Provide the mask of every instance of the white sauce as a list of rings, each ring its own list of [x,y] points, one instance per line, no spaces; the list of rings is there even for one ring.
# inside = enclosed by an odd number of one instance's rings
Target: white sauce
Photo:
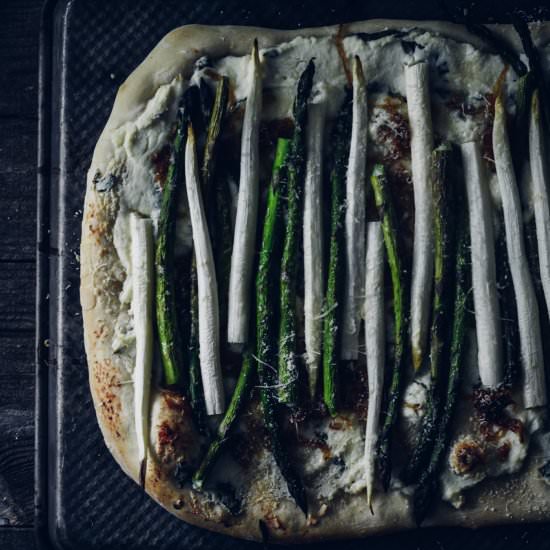
[[[481,437],[469,435],[462,433],[453,439],[447,456],[446,467],[440,476],[442,497],[456,508],[461,508],[465,504],[464,490],[472,487],[478,484],[487,477],[495,477],[518,472],[522,467],[526,457],[529,446],[529,433],[541,426],[537,414],[530,422],[525,411],[520,411],[512,405],[505,409],[511,418],[515,418],[524,423],[526,430],[522,437],[516,432],[508,430],[499,438],[495,441],[484,441]],[[479,443],[484,455],[483,462],[471,472],[460,474],[453,469],[451,457],[457,444],[465,440],[473,441]],[[462,423],[465,429],[469,427],[467,421]],[[503,447],[507,447],[507,451],[501,452]]]
[[[384,125],[391,127],[394,123],[388,113],[379,103],[390,93],[405,96],[405,85],[402,68],[405,62],[429,59],[434,133],[457,143],[478,138],[485,127],[483,115],[470,116],[457,109],[449,110],[447,104],[452,94],[459,94],[459,103],[465,103],[482,111],[485,101],[482,95],[490,92],[503,69],[503,64],[498,56],[479,51],[469,44],[456,42],[428,32],[413,30],[404,39],[418,44],[413,53],[405,53],[400,40],[391,36],[367,43],[357,37],[348,37],[342,42],[350,64],[354,55],[360,56],[369,86],[369,141],[374,152],[382,155],[388,152],[388,143],[376,143],[379,128]],[[136,211],[158,222],[160,193],[153,176],[152,155],[168,143],[179,100],[185,86],[179,77],[161,87],[134,120],[116,129],[112,135],[115,152],[109,171],[122,177],[123,183],[120,187],[120,209],[114,229],[114,244],[127,275],[120,299],[124,307],[115,328],[114,347],[118,349],[131,343],[133,339],[132,320],[127,310],[131,297],[131,277],[129,255],[129,212]],[[297,79],[310,59],[314,56],[316,68],[315,83],[325,83],[329,119],[335,116],[343,99],[346,80],[334,38],[298,38],[263,52],[264,90],[265,104],[261,117],[268,120],[290,116]],[[303,473],[311,488],[328,500],[341,492],[355,494],[365,489],[363,457],[364,423],[351,416],[347,430],[330,429],[329,419],[308,424],[304,437],[314,437],[315,430],[325,432],[332,459],[327,461],[320,450],[304,450]],[[482,473],[471,476],[457,476],[447,469],[442,474],[443,496],[455,504],[460,504],[462,490],[479,482],[486,474],[491,476],[518,471],[525,457],[528,445],[520,443],[514,433],[505,436],[512,447],[508,459],[500,464],[492,464]],[[229,56],[214,62],[214,69],[230,78],[237,101],[243,101],[249,86],[247,79],[248,56]],[[427,391],[421,384],[413,383],[406,389],[405,400],[410,406],[403,407],[402,418],[410,434],[418,428]],[[191,247],[191,233],[183,199],[179,207],[176,253],[181,254]],[[509,92],[515,79],[513,72],[508,70],[505,80],[504,92]],[[475,362],[475,347],[468,355],[468,363]],[[408,159],[403,159],[403,165],[408,168]]]
[[[363,457],[364,441],[364,425],[351,415],[344,418],[338,417],[309,423],[300,435],[305,438],[314,439],[320,434],[324,434],[326,444],[331,454],[327,457],[321,449],[300,448],[303,460],[299,460],[307,487],[323,498],[330,500],[339,492],[354,494],[364,490],[366,486]],[[331,426],[341,426],[340,430]]]
[[[405,54],[400,40],[390,36],[374,41],[366,42],[355,36],[346,37],[342,42],[350,65],[355,54],[359,56],[363,65],[366,80],[375,91],[369,94],[369,104],[376,104],[381,97],[386,97],[389,92],[405,96],[405,83],[402,68],[405,63],[425,59],[430,61],[430,81],[434,83],[432,87],[432,99],[434,110],[434,131],[458,143],[478,137],[482,127],[479,122],[457,110],[449,112],[445,104],[451,93],[461,94],[461,100],[473,106],[482,106],[486,103],[482,95],[491,91],[504,67],[499,56],[481,52],[468,43],[459,43],[428,32],[413,30],[403,39],[418,44],[413,54]],[[268,50],[262,50],[264,70],[264,85],[267,95],[276,97],[276,101],[267,102],[263,114],[264,119],[291,117],[292,105],[297,80],[310,58],[315,58],[316,73],[315,80],[327,83],[328,117],[335,117],[344,97],[344,87],[347,83],[342,63],[333,38],[298,37],[289,42]],[[239,57],[229,56],[214,63],[214,68],[222,74],[227,74],[236,86],[235,93],[237,100],[244,100],[248,86],[246,76],[247,56]],[[508,71],[506,78],[506,90],[512,85],[515,77],[512,71]]]
[[[425,413],[425,408],[430,382],[430,374],[426,373],[412,381],[406,388],[404,392],[403,399],[404,406],[402,407],[401,414],[407,436],[411,444],[420,428],[421,421]]]

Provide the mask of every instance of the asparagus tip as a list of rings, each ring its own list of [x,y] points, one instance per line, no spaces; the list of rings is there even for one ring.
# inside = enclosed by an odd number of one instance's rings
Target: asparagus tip
[[[372,172],[372,176],[375,177],[379,177],[383,176],[385,171],[384,169],[384,165],[380,163],[376,164],[375,165]]]
[[[327,399],[325,399],[325,404],[331,417],[336,417],[338,413],[337,414],[337,410],[335,404]]]
[[[252,59],[253,59],[255,63],[259,63],[259,50],[258,39],[256,38],[254,38],[252,52]]]
[[[372,488],[369,486],[367,490],[367,501],[368,505],[371,515],[375,516],[373,506],[372,500],[373,502]]]
[[[188,139],[191,143],[194,147],[195,145],[195,136],[193,126],[191,121],[189,121],[188,124]]]
[[[497,94],[496,96],[495,103],[495,117],[500,114],[500,116],[505,112],[502,89],[500,89]]]
[[[354,56],[354,61],[353,66],[354,76],[361,82],[359,83],[364,83],[364,75],[362,63],[360,57],[357,55]]]

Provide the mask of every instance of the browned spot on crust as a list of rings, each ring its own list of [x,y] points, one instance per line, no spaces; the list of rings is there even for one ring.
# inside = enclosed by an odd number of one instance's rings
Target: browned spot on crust
[[[120,423],[121,403],[117,391],[120,386],[120,379],[117,370],[113,367],[111,359],[106,359],[102,361],[94,361],[93,370],[93,375],[95,382],[95,387],[98,394],[100,405],[100,412],[109,430],[114,436],[119,437],[122,430]]]
[[[95,338],[99,343],[101,340],[105,340],[109,337],[110,333],[109,329],[106,324],[102,323],[98,325],[98,327],[92,332]]]
[[[479,443],[472,439],[465,439],[454,445],[451,455],[451,462],[453,470],[458,474],[461,475],[472,472],[477,468],[485,463],[485,452]]]
[[[96,209],[95,211],[96,206],[94,202],[90,202],[86,215],[85,214],[84,219],[87,221],[92,220],[96,215]]]
[[[154,477],[155,477],[154,481],[159,482],[162,476],[162,471],[160,465],[156,464],[155,463],[154,472]]]
[[[204,505],[194,492],[192,492],[187,502],[189,512],[194,515],[203,519],[208,520],[213,519],[209,513]]]
[[[176,460],[178,455],[178,450],[182,443],[181,436],[181,425],[174,424],[167,421],[163,421],[157,430],[157,452],[160,459],[166,463],[170,463]]]
[[[165,464],[172,464],[183,458],[187,461],[200,450],[200,444],[193,424],[190,420],[191,411],[187,398],[176,391],[164,390],[162,394],[163,403],[161,415],[156,431],[157,438],[156,446],[159,459]]]

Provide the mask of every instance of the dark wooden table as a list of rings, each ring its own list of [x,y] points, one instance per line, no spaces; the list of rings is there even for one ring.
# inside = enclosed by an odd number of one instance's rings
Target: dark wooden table
[[[0,208],[2,224],[0,245],[0,550],[27,550],[35,547],[33,531],[34,375],[34,334],[36,199],[37,117],[38,72],[38,37],[42,0],[0,0]]]
[[[0,550],[35,550],[33,518],[34,512],[34,376],[36,196],[37,128],[39,26],[43,0],[0,0],[0,267]]]

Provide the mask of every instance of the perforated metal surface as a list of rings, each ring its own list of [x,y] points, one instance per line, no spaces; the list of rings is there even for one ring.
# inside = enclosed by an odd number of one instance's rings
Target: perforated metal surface
[[[51,227],[58,250],[53,250],[50,304],[54,367],[50,388],[50,527],[58,543],[67,548],[122,549],[229,549],[261,547],[197,529],[177,520],[149,499],[120,470],[105,447],[97,425],[88,386],[78,293],[79,279],[78,252],[85,177],[95,143],[107,119],[118,86],[167,31],[179,25],[188,23],[243,24],[286,28],[337,23],[373,17],[446,18],[436,2],[354,2],[335,1],[328,7],[320,1],[280,2],[173,0],[74,0],[60,2],[56,13],[54,89],[53,124],[54,142],[53,161],[61,170],[53,174],[51,196]],[[425,530],[369,540],[368,548],[463,548],[465,544],[479,548],[549,547],[550,527],[534,526],[472,532],[458,529]],[[365,548],[364,540],[346,544],[350,548]],[[338,548],[338,544],[323,544],[317,548]]]

